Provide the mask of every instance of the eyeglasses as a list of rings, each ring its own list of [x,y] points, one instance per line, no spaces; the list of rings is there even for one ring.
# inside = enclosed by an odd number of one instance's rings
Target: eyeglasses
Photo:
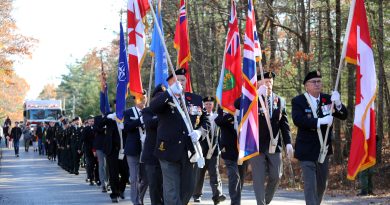
[[[310,81],[306,81],[313,84],[322,84],[322,80],[308,80]]]

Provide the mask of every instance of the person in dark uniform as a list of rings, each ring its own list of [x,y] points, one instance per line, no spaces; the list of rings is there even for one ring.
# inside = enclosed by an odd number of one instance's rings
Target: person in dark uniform
[[[78,175],[79,173],[80,159],[82,154],[81,149],[82,146],[81,141],[81,135],[83,128],[81,125],[81,118],[77,116],[72,121],[72,125],[70,138],[70,142],[71,158],[72,159],[71,163],[71,169],[70,173],[73,174]]]
[[[145,139],[145,127],[142,112],[145,107],[147,101],[146,92],[144,89],[143,94],[143,98],[139,100],[134,99],[136,105],[124,111],[124,132],[127,135],[124,150],[126,157],[129,169],[130,179],[130,197],[133,204],[136,205],[143,204],[143,199],[147,189],[147,180],[145,174],[144,170],[143,163],[140,163],[140,156],[142,149],[142,145]]]
[[[306,204],[311,205],[317,205],[321,203],[327,184],[329,170],[328,165],[328,161],[329,157],[332,153],[332,126],[330,129],[329,136],[325,136],[328,125],[331,125],[334,117],[344,121],[347,117],[347,112],[346,108],[341,102],[340,95],[337,91],[333,91],[331,95],[321,93],[322,89],[322,84],[321,73],[318,71],[312,71],[307,74],[303,82],[306,92],[293,98],[292,101],[292,118],[294,123],[298,129],[295,147],[295,156],[299,161],[303,173],[304,187],[304,192]],[[332,101],[334,102],[333,113],[331,107]],[[328,140],[324,143],[326,137]]]
[[[57,142],[55,130],[56,130],[55,126],[55,122],[54,121],[50,121],[49,123],[49,127],[46,132],[46,140],[48,144],[48,159],[54,161],[56,157],[56,152]]]
[[[110,195],[110,197],[113,203],[118,203],[118,197],[124,199],[124,193],[129,176],[128,169],[127,161],[123,158],[119,159],[119,154],[121,147],[121,138],[119,134],[119,130],[122,131],[121,127],[118,127],[118,124],[115,119],[115,113],[108,113],[108,115],[103,117],[101,121],[97,126],[103,130],[105,126],[106,133],[105,137],[103,150],[106,156],[108,166],[109,170],[109,179],[112,192]],[[126,141],[126,137],[125,133],[122,133],[122,142],[124,144]]]
[[[228,184],[229,194],[231,201],[231,205],[241,205],[241,194],[246,166],[246,162],[242,165],[238,165],[238,146],[237,132],[234,126],[234,117],[231,113],[225,112],[220,107],[217,111],[218,115],[214,120],[217,126],[219,126],[221,132],[221,136],[219,140],[219,146],[221,150],[221,158],[223,159],[226,166],[228,178]]]
[[[38,149],[39,155],[44,154],[44,151],[42,138],[45,130],[44,131],[44,126],[42,122],[40,123],[39,123],[36,129],[36,133],[38,140]]]
[[[141,160],[145,165],[145,169],[148,183],[149,187],[150,200],[152,205],[164,205],[163,192],[163,180],[161,168],[160,164],[157,158],[153,155],[156,145],[157,135],[158,119],[157,115],[153,113],[150,107],[147,107],[142,110],[143,116],[143,120],[145,125],[146,135],[144,144],[143,149],[141,155]],[[162,84],[158,84],[151,95],[152,99],[158,96],[166,91],[166,87]]]
[[[98,172],[97,158],[94,156],[93,151],[93,143],[95,136],[95,134],[93,130],[94,124],[94,116],[88,116],[87,122],[87,126],[84,127],[82,134],[82,139],[83,149],[84,155],[86,159],[86,166],[87,178],[90,183],[90,185],[94,185],[93,182],[95,182],[99,187],[100,183]]]
[[[103,193],[107,192],[108,180],[108,176],[107,172],[108,168],[106,160],[106,156],[104,152],[105,131],[105,127],[99,126],[103,120],[103,115],[99,115],[94,117],[94,125],[93,129],[95,136],[93,143],[93,147],[94,155],[96,155],[98,160],[98,167],[99,179],[102,185],[102,191]]]
[[[159,159],[162,171],[163,177],[164,204],[175,205],[186,205],[189,201],[193,193],[195,176],[195,162],[197,156],[193,143],[197,143],[203,133],[207,130],[209,123],[206,112],[203,108],[202,97],[192,93],[183,93],[186,84],[185,69],[176,70],[177,79],[171,74],[168,78],[169,89],[160,95],[154,98],[150,103],[150,107],[154,113],[158,115],[157,142],[155,152],[155,156]],[[187,110],[183,110],[181,95],[184,96],[184,100],[187,106]],[[188,112],[191,122],[187,122],[186,114],[183,112]],[[194,130],[192,131],[189,123],[191,123]]]
[[[265,205],[270,203],[279,184],[283,172],[282,167],[282,156],[281,152],[282,148],[282,140],[286,147],[287,155],[289,158],[293,157],[293,148],[291,144],[291,138],[290,129],[287,117],[285,100],[273,92],[273,82],[276,75],[272,72],[265,72],[263,81],[261,79],[261,75],[257,74],[258,86],[258,96],[263,98],[266,107],[264,108],[258,102],[258,119],[259,141],[259,155],[253,157],[249,159],[252,169],[253,188],[255,192],[257,204],[260,205]],[[272,140],[264,112],[266,112],[270,118],[270,124],[272,128]],[[273,140],[276,146],[271,149],[270,144]],[[266,183],[266,178],[268,179]]]
[[[212,199],[214,204],[218,204],[227,198],[222,193],[222,185],[221,178],[219,172],[219,154],[220,152],[218,144],[219,138],[219,133],[215,124],[214,120],[218,114],[213,112],[214,106],[214,98],[210,96],[203,98],[204,106],[207,112],[210,125],[209,131],[206,135],[202,137],[201,143],[203,154],[206,160],[205,163],[205,167],[197,169],[197,175],[194,194],[193,193],[194,202],[201,202],[202,191],[203,187],[204,179],[206,171],[208,171],[210,180],[210,184],[212,191]]]

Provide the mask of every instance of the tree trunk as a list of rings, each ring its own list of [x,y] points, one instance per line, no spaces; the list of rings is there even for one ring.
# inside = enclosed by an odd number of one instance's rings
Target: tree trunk
[[[340,40],[341,36],[341,15],[340,0],[336,0],[336,32],[335,53],[335,66],[338,66],[340,62],[341,52],[340,50],[341,44]],[[340,120],[336,119],[334,122],[334,126],[335,138],[334,144],[336,148],[334,151],[334,155],[335,161],[337,164],[341,164],[343,161],[341,145],[341,124]],[[333,90],[336,81],[338,69],[338,67],[331,67],[332,71],[331,72],[333,81],[332,88]],[[336,90],[340,90],[341,79],[340,77],[340,82],[338,88],[336,88]]]
[[[318,64],[317,70],[321,71],[322,63],[322,46],[323,48],[322,39],[322,8],[319,8],[318,15],[318,38],[317,36],[318,40],[317,46],[318,48],[317,56],[318,56],[317,62]]]
[[[377,116],[377,162],[380,163],[382,162],[382,143],[384,135],[384,123],[384,119],[383,115],[384,111],[384,82],[385,78],[384,63],[384,52],[383,41],[384,37],[383,26],[383,0],[378,0],[378,18],[379,16],[378,23],[378,37],[377,41],[378,55],[378,79],[379,83],[378,96],[378,101],[377,107],[378,105]]]
[[[270,56],[269,70],[271,71],[275,71],[276,61],[277,38],[277,28],[274,24],[274,23],[273,19],[270,24],[270,52],[271,50]],[[270,14],[270,18],[275,19],[275,14],[273,8],[271,9],[269,9]],[[274,0],[269,0],[269,6],[272,7],[273,7],[274,3]]]
[[[354,100],[355,94],[355,87],[356,79],[355,75],[356,67],[357,66],[350,64],[347,65],[348,73],[348,89],[347,94],[348,98],[347,105],[348,116],[346,122],[345,136],[346,140],[345,148],[343,152],[344,156],[344,157],[348,157],[349,155],[350,148],[352,136],[352,131],[354,122],[354,118],[355,98]]]

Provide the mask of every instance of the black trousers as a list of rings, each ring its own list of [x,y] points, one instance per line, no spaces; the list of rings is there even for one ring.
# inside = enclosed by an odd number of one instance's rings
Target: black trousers
[[[164,200],[163,199],[163,181],[161,168],[159,164],[153,165],[155,164],[146,164],[145,162],[145,167],[147,179],[149,184],[149,191],[151,202],[152,205],[163,205]]]
[[[115,198],[120,196],[120,194],[124,192],[126,185],[128,181],[129,175],[127,162],[125,157],[123,160],[119,160],[118,157],[119,152],[114,152],[106,156],[106,158],[109,170],[109,179],[112,192],[110,195],[111,198]]]
[[[86,168],[87,176],[90,181],[95,181],[95,182],[99,181],[98,166],[97,158],[94,156],[92,151],[90,150],[88,150],[84,152],[84,155],[86,159]]]

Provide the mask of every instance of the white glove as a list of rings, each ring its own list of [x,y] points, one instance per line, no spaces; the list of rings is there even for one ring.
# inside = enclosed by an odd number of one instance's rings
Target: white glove
[[[332,90],[331,101],[334,101],[336,106],[340,106],[342,104],[340,99],[340,95],[338,91],[333,91]]]
[[[265,85],[262,85],[258,88],[257,92],[259,96],[264,95],[262,96],[266,96],[267,88]]]
[[[174,93],[172,94],[178,95],[182,93],[183,91],[183,89],[180,83],[178,82],[177,82],[173,83],[173,84],[169,86],[170,90]]]
[[[191,138],[191,141],[194,143],[198,142],[198,141],[201,136],[201,131],[197,130],[194,130],[194,131],[188,134]]]
[[[123,130],[124,128],[124,124],[121,122],[120,121],[117,125],[119,129]]]
[[[294,150],[291,144],[287,144],[286,147],[287,156],[290,160],[293,156]]]
[[[115,120],[116,116],[116,113],[112,113],[106,116],[108,117],[106,118],[110,119]]]
[[[140,119],[141,124],[144,124],[143,116],[141,116]]]
[[[318,118],[318,122],[317,126],[319,127],[319,125],[328,125],[332,123],[333,121],[333,116],[329,115],[321,118]]]

